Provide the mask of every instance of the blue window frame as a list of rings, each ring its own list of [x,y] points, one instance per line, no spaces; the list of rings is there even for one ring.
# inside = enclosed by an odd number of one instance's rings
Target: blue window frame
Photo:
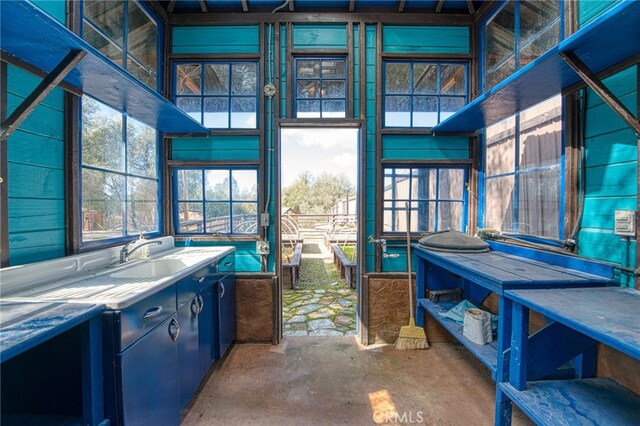
[[[300,118],[346,118],[347,74],[346,58],[325,58],[301,57],[295,59],[295,117]]]
[[[162,82],[161,67],[162,25],[148,10],[142,3],[134,0],[111,0],[107,1],[93,0],[86,0],[81,3],[83,19],[82,35],[84,39],[111,60],[148,86],[159,91]]]
[[[175,234],[210,234],[214,235],[245,234],[254,235],[258,233],[257,221],[258,209],[258,173],[257,168],[225,168],[213,167],[209,168],[173,168],[174,220]]]
[[[406,203],[409,203],[411,215],[411,232],[436,232],[448,229],[453,229],[465,232],[467,225],[467,194],[466,185],[468,178],[468,168],[463,166],[403,166],[391,167],[384,167],[383,212],[383,233],[393,233],[406,232],[407,227],[406,218]]]
[[[82,100],[82,114],[80,160],[81,193],[80,202],[82,222],[81,227],[82,247],[98,246],[143,233],[150,235],[158,235],[160,231],[160,168],[158,134],[156,130],[105,105],[85,95]]]
[[[564,161],[562,137],[562,99],[559,95],[485,129],[486,144],[484,156],[485,169],[484,188],[484,227],[496,229],[501,231],[554,238],[563,238],[564,206]]]
[[[457,63],[433,62],[416,61],[384,61],[384,127],[432,127],[452,115],[466,104],[468,100],[467,64]]]
[[[174,101],[179,108],[208,128],[221,129],[256,129],[258,121],[258,83],[257,76],[258,62],[191,62],[174,64]]]
[[[485,92],[521,68],[533,61],[559,42],[564,36],[564,8],[562,0],[521,0],[517,1],[509,0],[500,5],[496,11],[482,22],[481,52],[482,87]]]

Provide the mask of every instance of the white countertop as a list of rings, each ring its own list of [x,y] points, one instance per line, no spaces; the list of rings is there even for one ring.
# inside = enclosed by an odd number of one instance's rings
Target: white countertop
[[[132,260],[124,264],[114,264],[90,271],[77,271],[69,276],[56,279],[27,288],[23,287],[17,291],[7,294],[3,292],[2,300],[27,301],[61,301],[77,303],[96,303],[105,304],[108,309],[116,310],[123,309],[165,288],[205,266],[217,260],[234,251],[235,247],[227,246],[217,247],[196,247],[174,248],[163,250],[144,260]],[[172,275],[154,279],[124,278],[113,276],[127,268],[152,260],[161,260],[163,259],[175,259],[185,264],[185,268],[178,271]]]

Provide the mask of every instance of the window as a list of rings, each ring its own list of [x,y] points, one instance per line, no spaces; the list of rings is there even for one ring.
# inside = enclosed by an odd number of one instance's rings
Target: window
[[[257,197],[257,169],[205,168],[207,169],[177,168],[174,171],[174,196],[176,200],[174,206],[174,219],[176,234],[257,234],[257,214],[258,210]]]
[[[141,233],[153,233],[159,231],[158,135],[155,130],[100,103],[92,98],[84,96],[82,102],[81,186],[82,234],[82,243],[120,238]]]
[[[406,232],[407,227],[406,218],[406,203],[410,202],[411,220],[411,232],[435,232],[448,229],[463,231],[466,229],[466,195],[465,184],[467,180],[467,167],[434,167],[384,167],[384,193],[383,232],[387,233],[400,232]]]
[[[433,127],[463,107],[467,102],[467,72],[466,65],[460,64],[425,62],[394,62],[386,61],[384,65],[384,127]]]
[[[108,1],[86,0],[83,3],[83,38],[94,47],[118,65],[126,70],[145,84],[155,90],[158,85],[158,53],[159,49],[158,36],[158,25],[138,2],[131,0],[112,0]]]
[[[558,96],[537,105],[486,129],[485,216],[485,227],[497,229],[502,231],[557,238],[561,238],[561,204],[563,191],[561,182],[562,144],[562,117],[561,113],[562,97]]]
[[[296,118],[346,118],[346,59],[334,58],[295,58],[295,65],[296,71],[295,92],[296,96],[295,104]]]
[[[175,76],[174,99],[177,106],[206,127],[220,129],[257,129],[257,108],[258,104],[257,89],[257,62],[218,62],[214,63],[202,62],[201,63],[175,64]]]
[[[485,92],[521,68],[533,61],[559,42],[562,36],[562,2],[558,0],[523,0],[508,2],[495,14],[487,20],[484,26],[483,71],[483,87]]]

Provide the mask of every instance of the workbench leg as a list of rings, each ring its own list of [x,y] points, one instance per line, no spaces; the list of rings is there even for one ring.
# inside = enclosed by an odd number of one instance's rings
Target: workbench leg
[[[426,283],[427,278],[426,269],[426,262],[417,256],[416,287],[416,293],[415,320],[418,327],[425,327],[425,313],[423,309],[417,304],[418,299],[425,297]]]
[[[522,391],[526,389],[527,373],[527,361],[529,318],[529,309],[517,302],[513,304],[512,325],[511,350],[509,366],[509,382],[517,390]]]
[[[102,317],[99,315],[81,325],[81,330],[82,384],[83,406],[83,425],[98,425],[103,422],[105,418],[104,413],[102,349]]]
[[[509,398],[502,392],[496,383],[496,394],[495,415],[494,422],[495,426],[507,426],[511,425],[512,413],[512,404]]]
[[[511,325],[512,301],[500,295],[499,300],[499,311],[497,341],[498,339],[498,350],[497,369],[495,374],[496,390],[495,415],[494,421],[496,425],[502,426],[511,424],[512,408],[512,404],[510,400],[499,388],[499,383],[508,381],[509,376],[508,371],[508,361],[504,352],[509,349],[511,334]]]
[[[576,375],[578,379],[590,378],[595,377],[597,360],[597,352],[596,346],[592,347],[577,357],[574,362],[575,366]]]

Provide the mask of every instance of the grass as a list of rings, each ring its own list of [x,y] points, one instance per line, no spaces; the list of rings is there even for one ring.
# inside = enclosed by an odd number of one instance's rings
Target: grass
[[[354,245],[348,245],[344,246],[339,246],[339,247],[347,257],[347,258],[353,262],[357,262],[356,258],[357,256],[356,250],[356,246]]]

